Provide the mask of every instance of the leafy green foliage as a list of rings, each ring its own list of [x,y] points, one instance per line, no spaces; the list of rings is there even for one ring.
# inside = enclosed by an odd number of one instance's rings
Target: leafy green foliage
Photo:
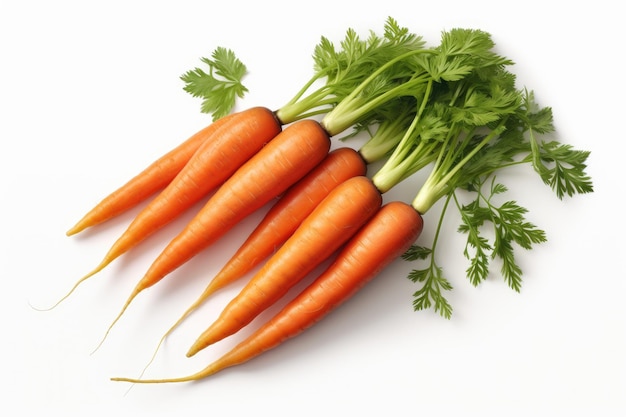
[[[501,132],[504,118],[516,111],[520,104],[519,94],[514,88],[514,76],[503,69],[509,60],[490,51],[493,45],[490,35],[483,31],[462,29],[443,32],[441,44],[427,53],[416,56],[414,74],[411,80],[396,88],[396,94],[414,94],[420,102],[413,125],[408,128],[415,131],[408,133],[385,164],[374,176],[373,181],[385,190],[425,166],[423,162],[437,159],[437,164],[429,183],[419,195],[421,200],[414,207],[423,214],[437,200],[456,188],[460,168],[488,142],[488,137],[483,144],[472,141],[477,137],[473,131],[481,128],[492,129],[494,135]],[[440,142],[437,147],[421,145],[425,142],[431,145],[434,140]],[[416,86],[423,86],[422,90],[416,90]],[[400,168],[406,173],[398,173]]]
[[[413,295],[413,306],[416,311],[432,308],[444,318],[450,318],[453,310],[451,305],[444,296],[444,291],[450,291],[452,287],[448,280],[443,277],[442,272],[442,268],[437,265],[431,249],[417,245],[412,245],[402,257],[406,260],[410,261],[430,259],[426,267],[422,269],[414,269],[409,273],[408,278],[415,283],[420,283],[423,285]]]
[[[489,277],[491,265],[499,263],[501,276],[512,290],[521,291],[522,271],[514,254],[515,248],[530,249],[547,239],[544,232],[526,220],[527,210],[515,201],[498,202],[508,188],[495,181],[497,171],[513,165],[529,164],[545,183],[551,187],[559,198],[593,191],[592,181],[585,171],[589,152],[574,149],[553,139],[541,141],[540,136],[554,132],[551,107],[538,107],[532,91],[516,88],[516,76],[506,68],[514,62],[494,51],[495,43],[489,33],[479,30],[457,28],[442,32],[439,46],[427,47],[422,39],[390,17],[386,20],[382,37],[373,31],[363,38],[350,27],[338,45],[323,36],[313,50],[314,73],[296,94],[275,113],[284,124],[325,113],[322,123],[332,137],[352,127],[355,132],[371,132],[373,126],[379,126],[362,149],[364,157],[371,162],[387,156],[387,160],[371,179],[380,191],[384,192],[428,165],[433,166],[411,205],[423,215],[439,200],[446,199],[431,248],[415,245],[402,258],[424,264],[410,272],[409,278],[421,287],[414,293],[414,309],[419,310],[431,308],[448,319],[453,309],[444,295],[453,288],[436,258],[438,238],[449,202],[454,200],[462,221],[457,231],[467,235],[464,254],[469,263],[465,274],[473,286],[477,286]],[[229,111],[235,100],[247,91],[240,81],[247,71],[231,52],[219,47],[210,59],[202,59],[210,71],[195,68],[182,77],[187,84],[185,89],[195,96],[203,98],[202,110],[218,117]],[[476,198],[462,206],[457,199],[457,190],[464,190]]]
[[[495,172],[510,166],[530,163],[546,184],[550,185],[559,198],[593,191],[591,179],[585,172],[588,152],[575,150],[554,140],[540,142],[538,135],[554,132],[551,108],[541,108],[535,103],[532,91],[516,89],[516,76],[505,68],[513,62],[493,52],[493,43],[489,34],[479,31],[455,29],[443,33],[441,43],[432,54],[419,55],[415,60],[430,79],[423,95],[415,98],[422,100],[413,122],[406,128],[412,132],[407,133],[383,166],[373,177],[374,183],[386,189],[424,166],[414,163],[428,156],[434,164],[429,175],[413,201],[413,207],[423,215],[442,197],[446,200],[431,249],[415,246],[405,254],[404,259],[425,262],[425,267],[412,270],[408,278],[422,286],[414,293],[414,307],[418,310],[432,307],[444,317],[450,317],[452,309],[444,294],[453,288],[436,259],[438,236],[450,199],[456,200],[462,223],[457,230],[467,236],[464,254],[469,263],[465,274],[472,285],[477,286],[488,278],[493,264],[500,264],[500,274],[509,287],[519,292],[522,285],[522,270],[515,256],[515,248],[528,250],[546,240],[545,232],[526,220],[527,210],[515,201],[497,203],[498,197],[507,192],[507,187],[495,181]],[[461,207],[456,199],[457,188],[475,194],[476,199]]]
[[[537,156],[533,160],[535,168],[545,183],[551,186],[559,198],[563,198],[565,195],[572,196],[577,193],[588,193],[593,191],[593,187],[591,179],[585,172],[586,165],[585,161],[591,152],[572,149],[571,145],[565,144],[561,144],[555,141],[548,142],[542,142],[535,148]]]
[[[448,291],[453,288],[448,281],[443,277],[441,268],[433,262],[429,263],[427,268],[423,269],[414,269],[409,274],[409,278],[414,282],[418,282],[423,284],[421,288],[417,290],[414,294],[413,306],[415,310],[422,310],[432,308],[444,318],[451,318],[452,312],[452,307],[443,294],[443,291]]]
[[[432,253],[432,249],[418,245],[413,245],[402,255],[402,259],[408,261],[412,261],[428,259]]]
[[[435,81],[458,81],[464,79],[483,67],[503,66],[513,64],[510,60],[493,53],[494,43],[489,33],[479,30],[455,28],[442,33],[440,45],[436,49],[437,53],[431,57],[426,57],[423,64],[427,71]]]
[[[464,254],[471,262],[467,271],[467,276],[471,283],[475,286],[486,279],[489,271],[489,262],[490,260],[489,253],[493,248],[486,237],[484,237],[480,230],[480,226],[489,219],[490,213],[488,209],[480,206],[476,200],[474,202],[464,207],[462,211],[462,218],[464,223],[459,227],[459,231],[467,233],[467,242],[464,250]],[[474,253],[472,257],[469,248],[474,248]]]
[[[545,242],[546,238],[545,232],[526,220],[525,216],[527,209],[518,205],[515,201],[507,201],[497,207],[494,202],[494,197],[507,191],[504,185],[496,182],[493,176],[488,196],[484,194],[481,186],[477,191],[476,199],[460,208],[462,223],[458,228],[459,232],[467,234],[467,239],[464,255],[471,261],[466,273],[471,283],[476,286],[486,279],[488,275],[490,259],[499,258],[502,264],[501,272],[508,285],[516,291],[520,291],[522,283],[522,271],[515,261],[513,243],[525,249],[530,250],[534,244]],[[493,242],[489,242],[482,230],[486,224],[491,224],[493,228]]]
[[[395,66],[393,71],[388,71],[378,77],[370,78],[371,74],[384,67],[392,60],[406,53],[422,49],[424,44],[422,38],[409,32],[407,28],[400,26],[394,18],[388,18],[384,25],[384,34],[381,36],[370,30],[368,37],[362,37],[352,28],[348,29],[343,40],[337,45],[326,37],[322,37],[313,52],[314,74],[309,80],[292,98],[276,112],[279,119],[286,123],[310,116],[329,113],[333,110],[357,89],[361,88],[358,95],[361,103],[366,103],[386,92],[400,80],[413,74],[401,65]],[[326,128],[333,135],[343,131],[349,126],[366,123],[366,117],[373,121],[377,116],[367,109],[354,111],[355,106],[339,112],[346,122],[336,127],[332,126]],[[318,88],[316,81],[325,80]]]
[[[487,192],[484,191],[486,180],[474,183],[473,191],[477,198],[461,207],[454,192],[449,194],[440,216],[439,224],[431,248],[415,244],[401,257],[405,260],[426,262],[424,267],[413,269],[407,278],[422,285],[414,294],[413,305],[416,311],[431,308],[445,318],[450,318],[453,310],[444,293],[454,288],[445,276],[442,267],[437,264],[436,251],[439,233],[450,199],[454,199],[462,220],[457,230],[467,236],[463,254],[470,261],[465,273],[472,286],[478,286],[489,277],[492,261],[497,260],[501,265],[500,272],[508,286],[519,293],[522,286],[522,269],[516,261],[514,250],[516,246],[530,251],[534,245],[546,242],[546,233],[524,218],[528,210],[513,201],[509,201],[499,204],[495,201],[496,197],[508,191],[507,187],[495,181],[495,176],[491,176],[491,181]]]
[[[202,98],[201,111],[205,113],[212,113],[214,121],[226,115],[232,110],[237,97],[242,98],[248,90],[241,82],[247,71],[246,67],[235,55],[233,51],[219,46],[213,52],[210,58],[201,58],[202,62],[208,66],[208,72],[201,68],[196,68],[185,73],[180,77],[185,83],[184,90],[193,96]]]
[[[540,176],[544,183],[549,185],[555,192],[558,198],[562,199],[566,195],[570,197],[577,193],[581,194],[593,192],[593,186],[591,178],[585,172],[587,159],[591,152],[573,149],[571,145],[560,143],[556,141],[538,141],[537,134],[549,133],[553,131],[552,112],[550,108],[537,109],[534,100],[534,93],[524,90],[523,103],[520,110],[520,117],[528,127],[530,155],[523,161],[532,163],[534,169]]]
[[[506,90],[500,87],[497,83],[492,83],[488,92],[484,92],[477,90],[472,90],[468,92],[464,100],[462,107],[455,107],[452,116],[452,122],[461,123],[467,126],[488,126],[492,123],[499,121],[503,116],[513,113],[518,106],[519,100],[519,96],[517,92],[513,90]]]

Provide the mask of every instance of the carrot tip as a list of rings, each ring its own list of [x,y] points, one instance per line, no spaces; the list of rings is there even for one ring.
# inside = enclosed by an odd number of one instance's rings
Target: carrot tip
[[[128,299],[124,304],[121,310],[113,321],[109,326],[102,339],[101,340],[91,353],[92,355],[101,347],[111,331],[114,326],[120,319],[130,304],[137,295],[141,292],[141,288],[135,288]]]
[[[116,382],[126,382],[134,384],[149,384],[170,383],[191,382],[199,379],[204,376],[203,372],[189,376],[176,378],[152,379],[133,378],[123,377],[114,377],[110,378],[111,381]]]
[[[103,269],[109,262],[105,260],[93,270],[78,280],[70,289],[67,293],[60,298],[60,299],[50,306],[45,308],[38,308],[29,303],[32,308],[37,311],[49,311],[55,308],[72,295],[79,286],[81,284],[88,279]]]
[[[186,354],[186,357],[191,357],[195,355],[197,353],[204,348],[208,346],[209,345],[202,344],[200,343],[200,339],[193,344]]]
[[[210,339],[208,335],[203,335],[193,344],[186,354],[187,357],[191,357],[193,356],[202,350],[208,347],[217,341],[218,340],[214,340]]]
[[[93,224],[87,221],[87,216],[84,217],[84,218],[79,221],[73,226],[68,230],[66,232],[66,236],[71,236],[83,231],[84,230],[95,224]]]
[[[167,379],[159,380],[139,379],[135,378],[117,377],[113,377],[109,379],[114,382],[126,382],[134,384],[150,384],[161,383],[178,382],[182,382],[185,380],[171,380]]]
[[[109,379],[112,381],[119,382],[123,382],[136,383],[140,383],[144,382],[143,380],[134,378],[117,377],[113,377]]]
[[[83,228],[77,228],[79,227],[75,226],[67,231],[66,232],[66,236],[71,236],[76,234],[83,230],[81,229]]]
[[[197,381],[214,374],[218,372],[224,368],[221,366],[217,366],[213,364],[198,372],[197,373],[186,376],[174,378],[152,379],[133,378],[121,377],[114,377],[110,378],[111,381],[118,382],[127,382],[135,384],[148,384],[171,383],[177,383]]]

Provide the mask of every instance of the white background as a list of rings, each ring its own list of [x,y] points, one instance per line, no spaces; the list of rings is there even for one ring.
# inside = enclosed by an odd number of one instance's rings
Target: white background
[[[2,341],[0,348],[2,415],[29,415],[33,411],[71,415],[246,415],[394,415],[398,414],[435,415],[454,410],[457,415],[554,415],[579,410],[610,416],[626,412],[626,324],[624,256],[624,218],[620,203],[624,193],[624,70],[622,64],[624,25],[615,2],[485,1],[318,1],[307,3],[264,1],[110,1],[106,2],[3,0],[0,4],[0,119],[1,157],[0,256]],[[138,386],[109,382],[110,376],[136,376],[150,356],[159,337],[190,303],[263,213],[252,217],[215,246],[136,299],[100,350],[89,355],[148,264],[190,216],[185,216],[84,284],[72,297],[51,312],[38,312],[28,305],[48,306],[97,263],[137,210],[81,236],[67,238],[64,232],[97,201],[157,157],[208,123],[208,116],[199,113],[199,101],[184,93],[179,76],[220,45],[233,49],[250,70],[245,82],[251,91],[238,108],[261,105],[277,109],[311,76],[311,52],[322,34],[338,42],[349,26],[366,36],[369,29],[379,30],[389,15],[435,44],[441,30],[464,26],[490,31],[501,52],[514,60],[519,83],[535,90],[539,104],[553,106],[558,139],[591,152],[588,171],[594,179],[595,193],[560,201],[527,168],[504,175],[513,197],[530,210],[528,218],[547,231],[549,242],[517,256],[526,274],[522,293],[514,293],[496,276],[476,289],[464,278],[463,237],[456,233],[457,219],[450,215],[439,250],[442,264],[456,289],[448,296],[456,311],[448,322],[432,312],[412,312],[410,295],[417,287],[404,278],[413,265],[399,260],[347,304],[303,335],[254,360],[199,383]],[[153,377],[180,376],[200,369],[237,341],[227,340],[188,360],[183,353],[235,292],[237,284],[219,293],[173,335],[146,374]],[[416,176],[385,197],[409,200],[421,183]],[[436,207],[427,219],[422,242],[428,246],[437,217]]]

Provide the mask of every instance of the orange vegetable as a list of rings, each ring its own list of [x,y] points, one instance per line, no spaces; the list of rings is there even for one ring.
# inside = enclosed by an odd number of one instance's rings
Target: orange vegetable
[[[366,164],[356,151],[350,148],[339,148],[329,153],[324,161],[304,178],[292,187],[269,211],[243,244],[212,281],[203,294],[207,296],[244,275],[268,257],[289,238],[301,223],[334,188],[348,179],[357,176],[362,176],[366,174]]]
[[[318,122],[311,120],[301,120],[290,125],[263,148],[231,176],[216,192],[201,210],[187,225],[165,248],[155,260],[132,292],[119,314],[111,326],[118,320],[131,302],[140,292],[152,286],[224,235],[229,230],[243,219],[281,194],[303,177],[327,156],[330,146],[330,137]]]
[[[228,304],[219,317],[198,339],[190,349],[187,355],[191,356],[207,346],[235,333],[252,321],[255,317],[273,304],[324,260],[328,258],[360,228],[381,206],[382,196],[370,180],[362,175],[345,181],[334,189],[301,224],[295,232],[252,278],[237,296]]]
[[[183,382],[202,379],[229,367],[241,364],[281,344],[285,341],[296,336],[320,320],[351,297],[357,291],[378,274],[390,263],[403,254],[419,236],[423,226],[422,217],[409,205],[399,202],[390,202],[382,207],[366,225],[354,235],[341,251],[331,265],[304,290],[271,319],[233,349],[201,371],[191,375],[177,378],[153,379],[111,378],[115,381],[124,381],[136,383],[152,383]]]
[[[238,250],[212,280],[201,295],[168,332],[168,335],[186,317],[215,292],[242,277],[268,257],[290,237],[300,224],[333,189],[346,180],[352,177],[366,175],[366,164],[356,151],[350,148],[338,148],[330,153],[319,165],[285,193],[276,204],[272,207]]]
[[[212,139],[214,132],[234,115],[230,114],[217,120],[196,133],[179,145],[159,158],[130,180],[103,199],[65,233],[70,236],[89,228],[105,222],[136,206],[151,196],[165,188],[176,176],[180,172],[196,151],[204,142]]]
[[[255,107],[235,114],[214,132],[212,140],[204,142],[185,166],[168,186],[140,212],[122,235],[113,245],[97,267],[79,280],[69,292],[57,304],[66,298],[83,282],[101,270],[118,257],[134,247],[153,233],[173,220],[200,200],[230,177],[240,166],[258,152],[265,144],[273,139],[281,130],[282,126],[269,109],[261,107]]]

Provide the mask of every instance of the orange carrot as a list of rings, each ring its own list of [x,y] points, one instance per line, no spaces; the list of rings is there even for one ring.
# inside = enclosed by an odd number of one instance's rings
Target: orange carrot
[[[182,143],[159,158],[130,180],[103,199],[80,219],[75,225],[65,233],[69,236],[76,234],[88,228],[105,222],[129,210],[166,187],[183,168],[203,142],[211,139],[214,132],[234,115],[230,114],[217,120],[199,131]]]
[[[191,356],[207,346],[233,334],[248,324],[259,314],[269,307],[285,294],[290,288],[302,279],[323,261],[329,257],[344,243],[379,209],[382,202],[381,194],[367,177],[359,176],[345,181],[334,189],[301,224],[295,232],[252,278],[237,296],[228,304],[219,317],[197,340],[186,355]]]
[[[330,266],[304,290],[269,321],[230,351],[204,369],[192,375],[177,378],[153,379],[112,378],[112,380],[139,383],[152,383],[183,382],[197,380],[210,376],[229,367],[241,364],[281,344],[285,341],[298,335],[316,323],[351,297],[356,292],[377,275],[390,263],[403,254],[419,236],[423,226],[422,217],[409,205],[399,202],[390,202],[382,207],[374,216],[344,247]]]
[[[365,175],[366,171],[365,163],[358,153],[351,148],[339,148],[329,153],[327,157],[313,170],[287,191],[269,211],[238,250],[212,280],[197,300],[188,308],[177,322],[169,329],[164,338],[211,295],[215,292],[240,278],[250,271],[268,257],[290,237],[300,224],[333,189],[346,180],[353,177]]]
[[[301,223],[330,192],[334,188],[349,178],[363,175],[367,172],[366,164],[360,153],[351,148],[343,147],[334,150],[315,168],[288,190],[272,207],[243,244],[207,286],[200,296],[167,331],[160,340],[151,359],[144,370],[152,363],[160,347],[165,340],[183,321],[215,292],[242,277],[269,256],[289,238]]]
[[[165,248],[153,263],[133,291],[109,330],[121,316],[133,299],[142,291],[152,286],[224,235],[229,230],[243,219],[284,192],[323,160],[328,153],[330,146],[330,137],[318,122],[311,120],[301,120],[290,125],[263,148],[222,185],[201,210],[187,225]]]
[[[300,224],[333,189],[348,179],[357,176],[362,176],[366,174],[366,164],[357,152],[351,148],[339,148],[329,153],[327,157],[319,166],[291,188],[270,210],[236,253],[218,274],[207,289],[210,293],[230,283],[250,271],[286,241],[293,233]]]
[[[128,251],[157,230],[173,220],[225,181],[245,162],[258,152],[265,144],[273,139],[281,130],[282,126],[272,111],[263,107],[255,107],[235,114],[214,132],[215,137],[210,141],[205,141],[171,183],[141,211],[118,240],[113,245],[97,267],[79,280],[68,293],[55,304],[56,305],[68,297],[81,283],[101,270],[118,257]]]

